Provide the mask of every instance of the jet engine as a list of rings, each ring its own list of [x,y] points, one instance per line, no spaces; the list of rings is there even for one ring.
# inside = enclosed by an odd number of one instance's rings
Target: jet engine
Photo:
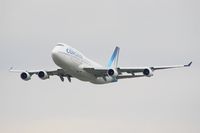
[[[144,68],[143,74],[148,77],[149,77],[153,76],[153,72],[151,68],[146,68],[145,70]]]
[[[118,72],[117,71],[113,69],[109,69],[107,72],[108,75],[112,77],[117,77],[118,76]]]
[[[21,78],[22,79],[26,81],[27,81],[31,79],[31,75],[27,72],[22,72],[20,76]]]
[[[42,71],[38,72],[38,77],[43,80],[50,78],[49,77],[49,76],[46,71]]]

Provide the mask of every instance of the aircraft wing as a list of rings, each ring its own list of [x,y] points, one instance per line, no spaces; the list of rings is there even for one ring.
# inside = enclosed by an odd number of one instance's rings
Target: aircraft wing
[[[64,81],[64,76],[65,78],[66,76],[71,83],[71,77],[73,76],[70,75],[62,69],[53,70],[49,71],[39,70],[28,70],[30,71],[24,70],[16,70],[11,67],[9,71],[12,72],[25,73],[30,75],[31,76],[35,74],[39,76],[40,72],[43,72],[45,77],[45,74],[48,79],[50,76],[55,76],[55,75],[60,77],[61,81]]]
[[[190,64],[182,65],[166,66],[150,67],[119,67],[116,69],[118,73],[117,79],[134,78],[139,77],[150,76],[148,77],[152,76],[151,73],[152,72],[156,70],[170,69],[175,68],[187,67],[191,66],[192,62],[188,63]],[[96,76],[97,77],[104,77],[109,75],[107,74],[109,69],[107,68],[84,68],[84,70]],[[145,72],[146,70],[146,74],[145,76]]]
[[[170,66],[166,66],[156,67],[152,67],[152,70],[159,70],[166,69],[177,68],[186,67],[190,67],[192,63],[191,61],[189,64],[184,65],[180,65]]]
[[[123,73],[121,72],[133,73],[137,73],[142,72],[146,69],[149,68],[153,71],[158,70],[168,69],[177,68],[186,67],[190,67],[192,63],[191,61],[189,64],[185,65],[180,65],[168,66],[164,66],[150,67],[146,67],[136,68],[138,67],[134,68],[124,67],[125,68],[122,67],[118,68],[118,72]]]

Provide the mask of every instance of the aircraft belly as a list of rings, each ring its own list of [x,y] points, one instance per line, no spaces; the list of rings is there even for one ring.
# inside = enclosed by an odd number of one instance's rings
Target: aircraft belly
[[[104,84],[116,82],[117,81],[112,79],[114,78],[107,76],[105,77],[98,77],[90,81],[91,83],[98,84]]]

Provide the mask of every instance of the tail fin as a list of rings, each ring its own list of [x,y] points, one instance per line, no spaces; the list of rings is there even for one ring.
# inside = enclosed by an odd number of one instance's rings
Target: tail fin
[[[118,62],[118,60],[120,48],[117,46],[114,51],[112,55],[109,60],[107,67],[110,67],[108,68],[112,67],[117,68]]]

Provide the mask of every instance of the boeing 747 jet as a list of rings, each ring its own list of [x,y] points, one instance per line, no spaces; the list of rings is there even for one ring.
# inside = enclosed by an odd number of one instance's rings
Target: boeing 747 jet
[[[118,60],[120,48],[116,47],[108,62],[108,65],[106,66],[105,67],[91,60],[82,54],[82,53],[68,45],[67,44],[59,43],[53,48],[52,53],[51,55],[54,62],[59,68],[55,70],[51,71],[41,70],[37,71],[19,70],[15,70],[12,68],[9,70],[12,72],[19,72],[21,73],[20,78],[26,81],[27,81],[31,79],[32,75],[36,74],[39,78],[43,80],[48,79],[52,76],[56,75],[56,76],[60,77],[61,81],[64,81],[65,76],[67,78],[69,82],[71,82],[71,78],[76,78],[82,81],[90,82],[96,84],[103,84],[116,82],[120,79],[132,78],[141,77],[149,77],[153,76],[153,72],[157,70],[169,69],[174,68],[189,67],[192,63],[191,61],[189,64],[183,65],[170,66],[146,67],[118,67]]]

